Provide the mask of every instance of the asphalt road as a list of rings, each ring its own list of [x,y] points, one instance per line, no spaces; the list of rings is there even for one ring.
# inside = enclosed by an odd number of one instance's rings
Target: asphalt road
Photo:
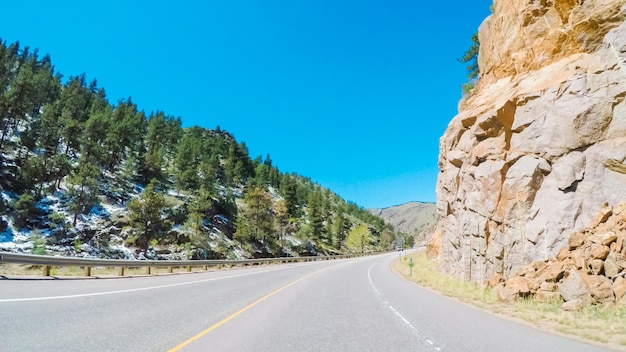
[[[394,253],[365,258],[259,267],[205,273],[138,278],[71,280],[0,280],[0,351],[295,351],[601,351],[601,348],[543,332],[521,324],[505,320],[438,295],[403,280],[390,271],[390,264],[398,255]]]

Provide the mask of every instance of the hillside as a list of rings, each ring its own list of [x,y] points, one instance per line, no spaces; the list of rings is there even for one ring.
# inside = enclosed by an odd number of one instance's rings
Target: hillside
[[[393,226],[395,231],[410,234],[418,234],[432,226],[436,221],[436,203],[411,202],[381,209],[368,209],[373,214],[381,218],[387,223]]]
[[[547,1],[495,0],[492,13],[477,30],[480,47],[478,55],[479,76],[474,89],[461,102],[458,115],[452,119],[440,141],[437,205],[439,220],[430,247],[431,254],[440,256],[444,271],[467,280],[483,282],[495,277],[509,278],[530,263],[550,260],[566,247],[570,238],[592,222],[596,213],[606,205],[614,207],[626,200],[626,27],[626,0],[573,1],[565,0]]]
[[[88,82],[84,74],[67,78],[55,71],[50,57],[16,43],[8,44],[0,40],[0,228],[0,250],[44,254],[109,258],[197,259],[318,255],[376,250],[389,247],[392,239],[383,221],[357,205],[346,201],[306,177],[293,173],[283,173],[274,165],[270,156],[251,158],[244,142],[237,141],[231,133],[218,127],[211,129],[196,126],[183,128],[182,119],[160,111],[145,113],[130,98],[111,104],[95,80]]]

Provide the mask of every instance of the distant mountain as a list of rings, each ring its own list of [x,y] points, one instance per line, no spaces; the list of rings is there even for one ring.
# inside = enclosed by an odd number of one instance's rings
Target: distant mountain
[[[423,232],[423,230],[434,224],[436,220],[436,203],[409,202],[404,204],[381,209],[368,209],[372,214],[381,218],[387,223],[393,225],[395,230],[401,232],[409,234],[415,234]]]

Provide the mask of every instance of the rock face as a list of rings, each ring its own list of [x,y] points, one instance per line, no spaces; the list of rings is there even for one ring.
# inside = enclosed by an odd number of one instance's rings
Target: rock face
[[[441,256],[444,271],[469,280],[484,282],[495,274],[508,278],[526,264],[555,257],[561,248],[567,245],[570,234],[587,226],[604,203],[615,205],[626,200],[626,0],[552,0],[495,0],[493,14],[484,21],[479,30],[480,47],[479,62],[481,76],[471,97],[461,103],[459,114],[451,121],[440,141],[439,173],[437,189],[437,206],[439,218],[430,251]],[[606,249],[596,248],[600,261]]]

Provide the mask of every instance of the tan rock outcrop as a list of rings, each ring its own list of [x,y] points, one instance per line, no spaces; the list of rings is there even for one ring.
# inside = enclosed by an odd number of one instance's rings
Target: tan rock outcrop
[[[595,0],[591,1],[567,0],[544,1],[540,0],[495,0],[493,6],[494,14],[485,20],[479,30],[481,47],[479,59],[482,75],[481,84],[489,84],[500,79],[526,73],[540,69],[556,61],[578,53],[592,53],[602,47],[604,36],[620,22],[621,2],[612,0]]]
[[[484,282],[497,273],[507,278],[532,261],[554,258],[568,243],[569,236],[591,222],[605,203],[612,207],[626,200],[626,0],[601,0],[589,1],[567,0],[542,1],[536,0],[494,0],[494,12],[479,28],[480,49],[479,60],[481,76],[473,95],[465,100],[458,115],[451,121],[440,141],[439,173],[437,189],[437,205],[439,216],[436,233],[440,242],[434,252],[440,252],[442,269],[463,279]],[[614,243],[595,248],[593,259],[604,260],[606,249],[617,244],[617,237]],[[578,255],[570,260],[582,269],[589,264],[588,255]],[[574,238],[569,244],[570,249],[578,248],[584,239]],[[611,218],[605,213],[596,221],[605,224],[603,217]]]

